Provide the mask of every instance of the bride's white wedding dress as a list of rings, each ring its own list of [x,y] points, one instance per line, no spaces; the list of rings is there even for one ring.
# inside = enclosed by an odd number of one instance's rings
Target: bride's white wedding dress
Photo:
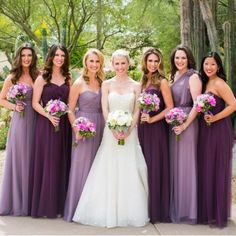
[[[108,227],[125,226],[131,225],[134,226],[143,226],[149,222],[148,213],[148,198],[147,167],[139,144],[136,127],[130,134],[125,140],[125,146],[118,145],[118,140],[114,138],[112,133],[106,125],[102,141],[97,153],[86,182],[79,202],[73,218],[73,221],[89,225]],[[116,92],[110,92],[108,96],[109,107],[109,111],[124,110],[132,113],[134,108],[135,100],[135,93],[120,94]]]

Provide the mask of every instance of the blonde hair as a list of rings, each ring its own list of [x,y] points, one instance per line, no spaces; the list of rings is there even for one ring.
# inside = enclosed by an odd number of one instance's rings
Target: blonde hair
[[[129,52],[126,51],[122,49],[119,49],[114,52],[113,53],[111,59],[112,64],[113,62],[115,57],[125,57],[127,60],[129,65],[131,60],[130,59]]]
[[[88,69],[86,63],[87,60],[89,55],[94,54],[99,57],[98,58],[100,63],[100,68],[96,75],[96,79],[97,79],[100,85],[101,85],[103,80],[104,80],[105,76],[104,69],[103,71],[104,63],[104,56],[98,49],[94,48],[90,49],[85,53],[83,60],[83,68],[84,68],[82,73],[82,77],[85,81],[88,84],[90,80],[88,73]]]

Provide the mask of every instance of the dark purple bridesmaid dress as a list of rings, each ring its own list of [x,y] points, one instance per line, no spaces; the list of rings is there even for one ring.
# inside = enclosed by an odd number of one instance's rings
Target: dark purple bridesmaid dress
[[[233,131],[231,122],[229,117],[224,118],[209,125],[205,122],[203,114],[200,117],[200,124],[198,146],[198,223],[214,225],[221,228],[227,226],[227,221],[230,215],[231,201],[231,180],[233,137]],[[225,101],[216,95],[214,95],[216,102],[216,106],[210,110],[214,114],[221,112],[225,107]]]
[[[54,132],[54,127],[46,117],[38,115],[36,125],[35,138],[34,165],[31,186],[32,193],[31,216],[36,217],[43,217],[54,218],[63,215],[65,201],[68,182],[71,147],[71,129],[67,115],[63,115],[60,119],[59,128],[60,126],[60,132]],[[45,106],[50,99],[60,99],[64,102],[67,103],[69,92],[69,86],[65,84],[60,86],[52,83],[45,85],[42,94],[42,105]]]
[[[145,123],[139,124],[138,131],[139,139],[147,166],[148,170],[149,199],[149,215],[151,223],[162,222],[170,222],[169,211],[170,192],[169,165],[168,136],[168,128],[167,124],[164,119],[151,124]],[[153,94],[155,93],[160,99],[160,109],[156,112],[151,112],[149,116],[153,116],[161,112],[165,107],[164,101],[160,90],[153,86],[149,86],[146,90],[146,92]]]

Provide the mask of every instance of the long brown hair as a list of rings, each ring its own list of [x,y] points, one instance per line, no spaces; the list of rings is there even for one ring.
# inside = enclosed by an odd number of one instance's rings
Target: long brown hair
[[[188,64],[187,65],[188,69],[196,69],[196,65],[194,57],[191,50],[186,46],[179,45],[173,50],[170,57],[171,67],[171,71],[170,80],[172,84],[174,82],[174,78],[177,71],[178,70],[175,64],[175,55],[176,51],[181,50],[179,51],[184,51],[186,55]]]
[[[89,83],[90,79],[88,75],[88,68],[86,62],[88,58],[89,55],[94,54],[99,57],[98,58],[100,63],[100,68],[96,75],[96,78],[100,85],[101,86],[103,79],[104,81],[105,76],[104,69],[103,71],[104,63],[104,57],[102,53],[97,49],[93,48],[92,48],[88,50],[84,56],[83,61],[83,68],[84,68],[82,73],[82,77],[87,84]]]
[[[154,48],[150,48],[144,52],[142,58],[142,67],[143,75],[141,81],[141,85],[143,89],[147,84],[148,82],[148,76],[147,76],[149,72],[147,68],[147,61],[148,57],[152,54],[156,55],[159,61],[158,62],[158,66],[157,70],[153,73],[152,74],[150,80],[151,80],[151,84],[158,88],[160,87],[161,80],[166,77],[165,76],[164,69],[163,58],[162,54],[158,49]]]
[[[31,44],[28,43],[24,43],[23,45],[18,48],[16,52],[15,57],[12,64],[12,68],[10,72],[12,76],[12,78],[11,80],[13,84],[16,84],[19,80],[19,79],[22,75],[23,71],[22,64],[22,52],[24,49],[28,49],[31,50],[32,54],[32,61],[29,67],[29,73],[33,81],[36,79],[39,73],[39,72],[37,68],[37,56],[34,49]]]
[[[61,68],[61,71],[62,75],[67,79],[65,79],[65,83],[68,84],[71,79],[70,73],[69,70],[69,55],[68,51],[65,46],[61,45],[53,44],[50,48],[46,58],[42,76],[46,81],[48,83],[50,83],[52,76],[53,60],[55,56],[57,50],[60,50],[64,52],[65,54],[65,59],[63,64]]]

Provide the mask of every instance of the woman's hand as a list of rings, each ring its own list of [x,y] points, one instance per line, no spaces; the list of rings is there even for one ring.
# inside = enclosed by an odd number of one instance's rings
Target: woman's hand
[[[148,113],[142,113],[141,116],[141,120],[140,118],[141,122],[143,122],[152,123],[152,119]]]
[[[17,102],[15,106],[15,111],[20,112],[22,112],[24,109],[24,104],[20,102]]]
[[[184,123],[178,126],[174,126],[172,129],[176,135],[180,135],[186,128],[185,124]]]
[[[75,134],[75,138],[77,142],[78,141],[82,139],[84,137],[80,135],[78,131],[74,130]]]
[[[53,116],[48,114],[47,117],[51,122],[55,128],[56,127],[59,125],[60,119],[59,117]]]
[[[208,114],[204,115],[204,117],[205,121],[209,124],[215,122],[215,116],[211,114]]]
[[[113,130],[112,129],[112,133],[114,137],[118,140],[122,138],[120,138],[121,136],[121,132],[120,132]]]
[[[127,132],[120,131],[122,132],[116,131],[112,131],[114,137],[118,140],[126,139],[129,135],[131,133],[129,131]]]

